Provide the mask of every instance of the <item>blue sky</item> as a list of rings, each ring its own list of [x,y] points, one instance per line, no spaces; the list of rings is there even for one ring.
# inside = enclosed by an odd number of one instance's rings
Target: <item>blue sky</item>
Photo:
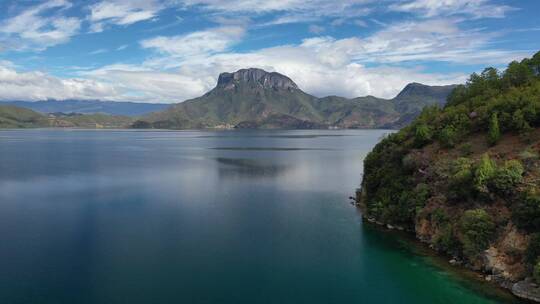
[[[445,84],[464,82],[469,74],[490,65],[503,69],[508,62],[531,55],[540,49],[540,1],[534,0],[336,0],[332,1],[320,0],[102,0],[93,1],[69,0],[36,1],[32,0],[2,0],[0,4],[0,100],[88,99],[172,103],[199,96],[214,86],[219,73],[250,67],[257,67],[289,75],[304,91],[318,96],[335,95],[350,97],[369,95],[391,98],[408,83]]]

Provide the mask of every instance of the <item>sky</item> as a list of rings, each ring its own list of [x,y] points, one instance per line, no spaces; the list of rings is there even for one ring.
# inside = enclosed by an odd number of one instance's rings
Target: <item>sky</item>
[[[214,87],[220,73],[251,67],[279,72],[290,77],[306,92],[320,97],[330,95],[353,97],[369,95],[392,99],[407,83],[418,82],[431,85],[464,83],[470,73],[482,71],[484,67],[491,66],[502,69],[511,61],[529,57],[540,49],[540,0],[237,0],[48,0],[0,0],[0,100],[15,100],[80,99],[166,103],[177,103],[203,94]]]

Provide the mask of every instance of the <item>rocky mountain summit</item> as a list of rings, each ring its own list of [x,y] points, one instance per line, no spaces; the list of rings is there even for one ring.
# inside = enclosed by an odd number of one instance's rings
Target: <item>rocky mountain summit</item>
[[[405,125],[417,116],[423,107],[434,104],[442,105],[455,86],[428,86],[416,83],[410,84],[395,98],[390,100],[369,96],[350,99],[336,96],[319,98],[303,92],[293,80],[282,74],[255,68],[249,68],[230,73],[220,74],[215,88],[200,97],[177,104],[163,111],[144,116],[132,125],[136,128],[195,129],[216,128],[272,128],[307,129],[322,128],[397,128]]]
[[[253,88],[257,87],[266,89],[285,90],[295,90],[299,87],[288,77],[279,73],[273,72],[267,72],[261,69],[253,68],[248,69],[242,69],[233,73],[223,73],[219,75],[216,89],[232,90],[237,88],[242,85],[246,85]]]

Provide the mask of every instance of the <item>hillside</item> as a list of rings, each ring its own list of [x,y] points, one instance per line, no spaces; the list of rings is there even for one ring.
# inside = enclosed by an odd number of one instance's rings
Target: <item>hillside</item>
[[[387,100],[370,96],[351,99],[335,96],[320,98],[305,93],[287,76],[277,73],[253,69],[243,69],[233,73],[222,73],[219,77],[216,87],[202,96],[173,106],[167,110],[150,114],[135,123],[133,127],[142,128],[189,129],[196,128],[326,128],[330,127],[347,128],[394,128],[407,124],[427,105],[443,103],[454,86],[432,87],[419,84],[410,84],[395,99]]]
[[[480,74],[472,74],[466,85],[458,86],[451,94],[444,108],[428,107],[408,126],[382,140],[365,159],[363,181],[355,199],[368,221],[408,230],[437,250],[452,257],[452,263],[461,264],[484,273],[487,280],[495,281],[521,297],[540,301],[540,263],[540,51],[533,58],[511,63],[503,73],[491,68],[486,69]]]
[[[88,128],[124,128],[129,126],[135,119],[125,116],[115,116],[103,114],[90,114],[86,115],[80,114],[75,114],[53,113],[48,115],[44,115],[28,109],[12,106],[0,105],[0,129],[11,128],[32,128],[55,127]]]
[[[139,116],[166,109],[170,105],[166,104],[136,103],[137,102],[121,102],[90,100],[45,100],[36,102],[24,101],[4,101],[0,102],[0,105],[9,105],[29,109],[43,114],[54,113],[67,113],[90,114],[102,114],[126,116]]]
[[[40,127],[44,127],[48,126],[48,121],[46,117],[42,115],[31,110],[17,107],[13,106],[0,106],[0,128],[19,128]]]

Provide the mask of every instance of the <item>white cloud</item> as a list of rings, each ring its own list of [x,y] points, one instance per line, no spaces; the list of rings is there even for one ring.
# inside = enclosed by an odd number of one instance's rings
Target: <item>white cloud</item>
[[[492,64],[506,63],[512,59],[527,55],[527,53],[518,51],[486,50],[492,40],[501,35],[497,33],[489,33],[479,30],[462,30],[459,26],[459,21],[455,19],[430,19],[422,21],[397,23],[392,25],[388,25],[383,29],[363,39],[353,38],[337,40],[330,38],[309,41],[324,54],[330,54],[338,48],[346,49],[338,53],[349,55],[353,60],[364,62],[391,63],[398,63],[406,61],[426,61],[430,60],[472,64],[479,64],[483,63]]]
[[[121,45],[116,48],[116,51],[120,51],[124,50],[130,46],[127,44],[123,44],[125,45]]]
[[[84,77],[92,79],[96,81],[113,85],[119,91],[124,94],[113,98],[117,100],[140,101],[159,103],[167,103],[180,102],[190,97],[198,96],[208,88],[204,78],[191,77],[180,73],[164,72],[147,69],[138,66],[124,65],[110,65],[95,70],[80,72]]]
[[[141,47],[154,49],[163,54],[167,54],[176,58],[182,58],[196,56],[203,56],[228,50],[231,46],[240,41],[246,32],[243,26],[224,26],[202,31],[198,31],[183,35],[168,37],[161,36],[141,41]]]
[[[413,1],[408,1],[404,3],[394,4],[389,7],[393,10],[407,12],[419,13],[427,17],[454,15],[459,14],[469,15],[475,18],[503,18],[508,11],[515,10],[512,7],[505,5],[490,4],[491,0],[477,0],[473,1],[469,0],[415,0]]]
[[[75,17],[68,17],[64,15],[66,9],[71,8],[71,3],[64,0],[53,0],[42,4],[30,7],[21,12],[17,15],[6,20],[0,23],[0,41],[3,45],[3,49],[14,50],[35,50],[39,51],[55,45],[67,42],[73,35],[77,34],[80,28],[81,21]]]
[[[355,20],[354,23],[356,25],[360,27],[367,27],[368,25],[365,21],[358,19],[359,20]]]
[[[104,48],[100,48],[102,49],[98,49],[93,51],[88,54],[92,55],[96,55],[106,53],[108,52],[108,49]]]
[[[373,10],[367,6],[378,1],[372,0],[342,0],[338,1],[318,0],[276,0],[272,1],[262,0],[184,0],[179,2],[186,7],[198,7],[205,10],[216,11],[223,14],[228,14],[236,17],[240,14],[259,15],[274,13],[277,15],[271,20],[257,25],[260,26],[268,26],[295,23],[304,23],[317,21],[327,17],[347,19],[366,15]]]
[[[104,0],[89,6],[90,13],[89,20],[91,22],[90,31],[93,32],[102,32],[108,24],[120,25],[124,26],[151,19],[156,18],[158,14],[165,6],[161,1],[153,0]]]
[[[19,72],[9,65],[0,64],[0,100],[32,100],[30,101],[49,99],[57,99],[59,100],[77,98],[78,99],[109,99],[114,100],[120,93],[110,85],[93,80],[76,78],[66,79],[62,79],[54,77],[42,72],[32,71],[34,72]]]

